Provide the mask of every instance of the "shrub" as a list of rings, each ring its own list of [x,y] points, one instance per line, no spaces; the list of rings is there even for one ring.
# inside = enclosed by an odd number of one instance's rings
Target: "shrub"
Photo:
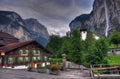
[[[38,66],[37,69],[44,69],[46,68],[42,66]]]
[[[59,70],[59,66],[56,64],[52,64],[50,68],[51,71],[58,71]]]
[[[54,63],[57,62],[61,63],[63,59],[61,58],[52,58],[51,57],[50,62]]]

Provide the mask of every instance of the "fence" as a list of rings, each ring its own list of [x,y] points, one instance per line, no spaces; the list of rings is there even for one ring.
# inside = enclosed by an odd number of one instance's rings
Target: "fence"
[[[97,65],[93,65],[89,66],[91,67],[91,75],[92,79],[120,79],[120,65],[109,65],[103,64],[99,64]]]

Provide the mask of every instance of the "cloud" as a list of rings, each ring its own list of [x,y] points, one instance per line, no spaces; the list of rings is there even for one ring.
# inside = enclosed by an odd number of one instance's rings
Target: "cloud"
[[[83,13],[89,13],[91,11],[92,7],[93,0],[0,0],[0,10],[9,10],[14,11],[21,15],[24,19],[27,18],[34,18],[38,19],[40,23],[41,23],[47,27],[49,32],[50,33],[55,32],[53,31],[57,32],[62,35],[65,35],[65,32],[69,30],[69,26],[68,26],[71,21],[77,16],[78,16]]]

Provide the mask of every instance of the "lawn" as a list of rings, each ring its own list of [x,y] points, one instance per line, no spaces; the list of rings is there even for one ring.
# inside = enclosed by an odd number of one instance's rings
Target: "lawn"
[[[116,46],[118,45],[112,44],[108,47],[111,49],[116,48],[120,48],[120,45]]]
[[[108,64],[111,65],[120,65],[120,56],[110,56],[106,59],[108,59]]]

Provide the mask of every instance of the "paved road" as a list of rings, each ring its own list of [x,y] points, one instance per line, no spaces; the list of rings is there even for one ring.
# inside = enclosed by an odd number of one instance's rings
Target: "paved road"
[[[61,73],[60,75],[51,75],[44,73],[30,72],[29,72],[26,70],[20,70],[6,69],[0,69],[0,79],[91,79],[88,77],[84,77],[86,76],[86,72],[84,72],[84,73],[77,70],[70,70],[62,72]]]

